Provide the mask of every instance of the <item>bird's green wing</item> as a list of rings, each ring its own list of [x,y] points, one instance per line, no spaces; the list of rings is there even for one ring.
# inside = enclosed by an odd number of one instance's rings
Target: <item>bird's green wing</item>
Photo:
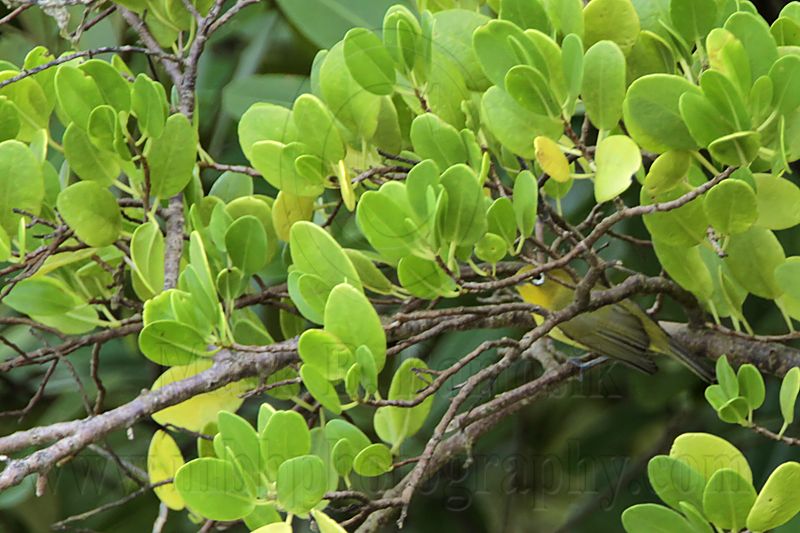
[[[640,320],[621,306],[610,305],[589,313],[584,313],[558,326],[565,335],[595,352],[623,362],[647,373],[654,373],[658,368],[649,356],[650,339]]]

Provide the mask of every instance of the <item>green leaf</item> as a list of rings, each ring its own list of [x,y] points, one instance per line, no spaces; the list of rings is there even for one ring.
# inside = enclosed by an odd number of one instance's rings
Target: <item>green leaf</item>
[[[0,261],[6,261],[11,255],[11,241],[8,235],[4,229],[0,225]]]
[[[535,150],[530,140],[543,135],[557,140],[562,134],[563,125],[560,120],[531,112],[521,106],[507,93],[498,87],[492,87],[484,93],[481,102],[481,118],[482,122],[504,147],[519,156],[531,159],[535,157]]]
[[[765,386],[763,377],[757,368],[753,365],[748,363],[740,366],[737,373],[737,379],[739,387],[739,393],[747,400],[750,410],[756,410],[764,403],[765,397]]]
[[[347,67],[343,50],[343,44],[339,43],[329,50],[325,56],[319,71],[320,89],[322,98],[340,122],[356,136],[366,140],[371,139],[377,129],[382,97],[364,90],[352,76]]]
[[[281,240],[289,242],[290,236],[290,229],[295,222],[303,220],[310,220],[313,212],[314,202],[314,198],[295,196],[286,192],[282,191],[278,193],[272,209],[272,219],[276,234]]]
[[[689,524],[690,524],[692,533],[713,533],[712,527],[696,506],[690,504],[686,502],[681,502],[679,505],[681,511]]]
[[[703,206],[702,199],[698,198],[674,210],[649,214],[643,217],[645,225],[653,237],[665,244],[672,246],[679,246],[690,247],[705,241],[708,224]],[[641,205],[650,205],[657,202],[671,201],[685,194],[693,188],[687,184],[683,183],[670,191],[657,196],[650,196],[643,187],[640,197]]]
[[[739,394],[739,387],[737,377],[733,369],[727,361],[727,356],[723,355],[717,359],[716,366],[716,376],[720,386],[727,399],[731,399],[737,397]]]
[[[360,290],[361,286],[356,270],[341,247],[330,234],[319,226],[310,222],[300,221],[294,224],[291,229],[290,244],[292,263],[298,271],[315,275],[331,288],[341,283],[347,283]]]
[[[702,147],[706,147],[716,140],[724,137],[733,131],[733,127],[707,97],[701,94],[687,93],[680,97],[679,110],[682,118],[693,139]]]
[[[320,511],[312,509],[311,514],[315,521],[319,529],[320,533],[346,533],[346,530],[332,519]]]
[[[80,69],[69,65],[63,65],[58,68],[55,78],[55,90],[59,106],[66,117],[80,128],[85,130],[88,126],[89,116],[92,110],[104,103],[103,98],[94,80]]]
[[[770,32],[779,47],[782,46],[795,46],[800,45],[800,24],[796,21],[788,17],[778,17],[770,27]]]
[[[741,233],[749,229],[756,221],[759,215],[756,195],[752,188],[744,182],[739,180],[725,180],[712,188],[704,197],[704,208],[709,222],[716,230],[725,235],[729,235]]]
[[[327,331],[316,329],[310,329],[302,333],[298,342],[298,352],[301,359],[304,363],[315,368],[325,379],[334,381],[343,379],[350,367],[355,361],[352,347],[346,345],[335,335]]]
[[[472,169],[464,164],[460,164],[449,167],[442,175],[440,182],[446,193],[446,201],[440,202],[436,214],[436,228],[441,240],[447,244],[456,244],[460,246],[471,246],[485,233],[487,225],[485,212],[487,207],[482,185]]]
[[[115,149],[114,142],[118,127],[116,111],[110,106],[106,105],[102,105],[97,107],[90,113],[87,130],[90,141],[99,149],[105,151],[114,153]]]
[[[715,140],[708,146],[709,151],[714,158],[726,165],[735,166],[747,166],[757,157],[760,146],[760,133],[749,131],[747,132],[739,132],[728,135]]]
[[[690,153],[685,151],[671,150],[660,155],[652,164],[645,178],[644,188],[649,195],[656,196],[669,191],[676,187],[688,174],[692,160]]]
[[[670,450],[669,456],[682,461],[702,474],[705,479],[709,480],[715,472],[723,468],[730,469],[736,472],[748,483],[752,483],[752,473],[749,465],[740,451],[727,441],[714,435],[703,433],[685,433],[676,438]]]
[[[160,138],[164,131],[168,113],[168,108],[163,87],[144,74],[139,74],[132,85],[131,102],[131,111],[138,121],[139,129],[145,137]]]
[[[387,51],[396,64],[401,70],[410,71],[415,65],[418,48],[423,48],[420,40],[422,31],[419,23],[411,11],[405,6],[399,4],[393,6],[388,9],[384,18],[382,29],[383,43]]]
[[[584,60],[583,79],[581,93],[589,118],[598,129],[609,130],[615,128],[622,117],[622,109],[626,91],[626,68],[625,57],[619,47],[612,41],[605,40],[596,43],[587,51]]]
[[[119,175],[120,169],[118,157],[114,153],[97,148],[91,141],[87,133],[76,124],[72,123],[68,127],[63,137],[64,153],[71,169],[82,179],[97,183],[103,186],[110,186]]]
[[[390,449],[382,444],[372,444],[359,452],[354,459],[353,464],[353,469],[360,475],[366,477],[374,477],[379,476],[393,469],[392,457]]]
[[[194,396],[187,400],[161,410],[152,415],[153,419],[160,424],[164,425],[171,424],[193,431],[201,432],[208,422],[215,421],[220,410],[235,411],[240,407],[243,401],[239,396],[253,387],[241,381],[229,384],[219,389]],[[188,365],[172,367],[165,372],[153,383],[151,390],[156,390],[175,382],[189,378],[211,367],[214,361],[208,359],[202,359]]]
[[[283,526],[290,527],[289,531],[284,533],[291,533],[291,527],[283,521],[274,504],[262,504],[255,508],[250,514],[244,517],[245,525],[252,530],[257,531],[261,528],[270,525],[274,528],[277,524],[278,527]],[[275,531],[273,528],[271,533],[281,533]]]
[[[583,38],[586,48],[591,48],[594,44],[604,40],[610,40],[616,43],[625,55],[630,51],[636,42],[640,31],[640,24],[638,16],[631,0],[593,0],[583,9],[583,19],[585,31]]]
[[[337,392],[333,386],[316,367],[305,364],[300,367],[300,375],[308,391],[314,399],[331,412],[335,414],[339,414],[343,411]]]
[[[260,434],[264,452],[267,477],[272,480],[276,479],[281,464],[290,459],[307,454],[311,448],[311,436],[304,418],[298,413],[294,411],[275,411],[268,419]]]
[[[340,476],[345,477],[349,476],[352,469],[353,461],[356,454],[353,447],[347,439],[340,439],[333,447],[331,451],[331,459],[335,469]]]
[[[419,255],[424,257],[432,255],[430,244],[425,241],[432,231],[432,216],[434,201],[434,193],[425,186],[426,204],[424,209],[430,209],[431,213],[424,213],[425,218],[417,222],[402,183],[390,182],[383,185],[379,191],[369,191],[363,195],[358,204],[357,217],[358,224],[368,241],[379,253],[385,261],[394,263],[411,254]],[[438,183],[438,173],[435,178]],[[410,176],[417,174],[411,172]]]
[[[278,502],[287,512],[295,514],[307,513],[319,503],[326,492],[327,486],[327,472],[322,459],[313,455],[304,455],[299,457],[295,457],[282,463],[278,471],[276,486]]]
[[[7,140],[0,143],[0,225],[10,236],[16,233],[21,215],[13,212],[13,208],[25,210],[34,214],[39,214],[44,196],[44,179],[40,164],[27,146],[17,140]],[[24,176],[25,180],[20,180],[19,176]]]
[[[522,171],[517,176],[514,183],[513,196],[513,205],[517,227],[524,238],[530,237],[533,233],[535,225],[538,208],[538,183],[535,176],[529,171]]]
[[[166,431],[157,430],[153,436],[148,449],[147,462],[148,479],[151,484],[174,478],[175,474],[184,464],[184,458],[179,448],[172,437]],[[169,483],[153,489],[159,500],[171,510],[180,511],[184,509],[185,503],[174,483]]]
[[[534,0],[530,1],[522,0],[502,0],[499,15],[501,19],[509,21],[524,29],[535,29],[546,33],[550,33],[551,29],[549,20],[544,6],[540,0]]]
[[[800,105],[800,57],[793,55],[787,55],[777,60],[771,67],[769,71],[769,76],[773,83],[773,105],[780,113],[785,114],[792,112]]]
[[[276,188],[296,196],[315,197],[321,195],[324,189],[321,160],[317,160],[317,165],[305,170],[315,170],[315,173],[301,172],[294,162],[308,153],[309,149],[306,145],[296,142],[285,145],[276,141],[261,141],[254,144],[251,149],[251,161],[253,165],[270,184]]]
[[[282,106],[269,103],[255,103],[242,115],[237,127],[240,147],[248,160],[253,161],[252,148],[255,143],[269,140],[288,144],[297,138],[297,130],[292,118],[292,111]]]
[[[358,250],[350,249],[344,249],[346,254],[355,268],[360,279],[365,288],[379,294],[392,294],[396,287],[376,265],[365,254]]]
[[[422,427],[432,406],[433,397],[429,396],[417,405],[412,407],[383,406],[376,411],[374,421],[375,429],[381,439],[393,445],[396,450],[404,440],[418,432]],[[393,376],[388,396],[388,400],[403,400],[407,401],[416,399],[420,392],[427,387],[428,383],[414,369],[427,369],[425,362],[416,358],[409,358],[402,363]]]
[[[713,0],[671,0],[669,10],[670,18],[674,27],[686,42],[690,44],[705,38],[709,31],[714,27],[717,20],[717,3]]]
[[[800,188],[788,179],[765,174],[756,174],[754,177],[755,181],[759,215],[756,225],[767,229],[776,230],[788,229],[800,223]]]
[[[401,286],[415,296],[425,299],[432,300],[438,297],[452,298],[458,295],[458,288],[454,280],[434,261],[414,256],[409,256],[400,260],[397,270]]]
[[[39,276],[25,279],[15,284],[3,301],[3,303],[20,313],[28,315],[39,315],[44,316],[66,314],[86,303],[65,284],[56,278]]]
[[[475,245],[475,254],[478,259],[485,261],[491,264],[495,264],[501,261],[506,255],[508,251],[508,246],[505,240],[501,236],[491,233],[486,233]]]
[[[649,481],[659,498],[673,509],[680,510],[679,502],[688,502],[697,507],[702,507],[703,492],[706,482],[701,474],[682,461],[666,455],[659,455],[652,458],[648,463],[647,469]]]
[[[48,99],[47,95],[37,81],[30,78],[26,78],[0,89],[0,96],[5,96],[15,104],[22,120],[18,137],[22,140],[30,140],[38,129],[47,128],[52,106]],[[0,74],[0,81],[4,81],[19,74],[16,70],[2,70]]]
[[[0,141],[14,139],[18,134],[21,128],[21,124],[19,112],[15,104],[5,96],[0,96]]]
[[[731,80],[723,74],[714,70],[707,70],[700,78],[700,83],[703,93],[715,107],[726,122],[733,128],[732,132],[737,132],[751,129],[751,120],[746,107],[738,90]]]
[[[381,41],[374,33],[365,28],[353,28],[347,32],[343,41],[343,48],[344,58],[348,69],[353,77],[361,87],[374,94],[381,95],[390,95],[394,91],[395,77],[394,65],[391,57]]]
[[[699,246],[677,246],[664,243],[654,238],[654,250],[663,269],[677,282],[683,287],[690,291],[703,301],[712,297],[713,287],[712,277],[702,258]],[[660,231],[656,234],[660,236]]]
[[[785,256],[782,246],[772,231],[757,227],[753,227],[745,232],[730,237],[726,250],[728,254],[725,261],[729,266],[734,277],[746,290],[762,298],[773,299],[781,296],[782,292],[775,279],[774,270],[785,261]]]
[[[740,397],[733,398],[725,402],[716,409],[719,418],[726,423],[735,423],[743,425],[747,425],[747,420],[750,410],[746,398],[739,396]]]
[[[788,257],[784,263],[775,268],[775,278],[778,285],[788,296],[796,299],[800,299],[800,257],[795,256],[793,257]]]
[[[202,458],[191,461],[180,468],[176,474],[174,484],[189,508],[207,518],[214,520],[238,520],[252,512],[255,507],[255,497],[249,493],[247,485],[233,464],[225,460],[213,458]]]
[[[355,453],[359,452],[370,445],[370,439],[357,427],[342,419],[332,419],[327,422],[325,426],[325,436],[330,443],[335,443],[342,439],[346,439],[351,445]]]
[[[575,102],[580,94],[583,84],[583,80],[585,65],[584,48],[581,38],[575,34],[570,34],[565,36],[561,44],[562,48],[562,63],[566,86],[569,99],[565,110],[567,114],[572,114]]]
[[[528,36],[516,24],[503,20],[491,20],[473,33],[473,46],[478,59],[485,74],[492,83],[500,88],[504,87],[504,81],[509,70],[517,65],[524,64],[537,68],[545,75],[549,74],[545,61],[538,49]]]
[[[709,479],[703,494],[703,510],[705,515],[713,524],[722,529],[729,529],[737,532],[744,527],[747,516],[756,498],[756,493],[751,482],[746,480],[733,469],[722,468],[714,473]]]
[[[535,68],[527,65],[519,65],[510,69],[506,75],[504,83],[508,93],[521,107],[535,114],[558,118],[561,113],[560,105],[552,91],[549,82],[543,74]]]
[[[757,497],[746,520],[746,527],[752,531],[765,531],[775,529],[791,520],[800,510],[800,503],[796,497],[800,486],[800,463],[789,461],[776,468],[769,477]]]
[[[457,130],[437,116],[431,113],[426,113],[417,117],[411,124],[410,136],[415,152],[424,160],[432,159],[441,170],[460,163],[464,163],[467,159],[467,153],[463,142]]]
[[[230,452],[228,456],[234,458],[241,468],[245,476],[249,476],[255,486],[262,484],[261,477],[264,459],[261,453],[259,438],[252,426],[243,418],[230,412],[220,411],[217,418],[219,431],[222,443]]]
[[[763,18],[752,13],[739,11],[730,16],[726,21],[724,27],[740,40],[747,54],[749,60],[752,79],[754,80],[763,75],[767,74],[771,67],[778,59],[778,50],[767,24]]]
[[[360,345],[365,345],[369,348],[375,359],[375,366],[378,372],[384,368],[386,353],[386,337],[379,316],[370,302],[361,292],[349,284],[341,283],[330,292],[325,310],[324,324],[325,330],[339,339],[353,351]]]
[[[185,365],[193,362],[199,357],[208,357],[212,355],[208,350],[208,344],[202,333],[187,325],[174,320],[159,320],[149,324],[139,333],[139,348],[144,355],[152,361],[165,366]]]
[[[649,74],[664,73],[669,74],[674,72],[675,64],[674,52],[670,45],[659,34],[644,30],[639,33],[639,39],[626,57],[626,74],[627,82],[631,83],[635,80]]]
[[[96,59],[91,59],[77,66],[78,68],[89,75],[94,81],[104,101],[119,112],[126,112],[130,111],[131,105],[131,86],[110,63]]]
[[[655,504],[637,504],[625,510],[622,515],[622,523],[624,528],[627,533],[674,533],[690,531],[689,525],[685,518],[675,511],[666,507]]]
[[[741,41],[728,30],[721,28],[714,28],[708,35],[706,39],[706,48],[710,67],[720,72],[736,83],[737,88],[744,94],[748,92],[753,84],[748,56]]]
[[[326,162],[334,163],[345,158],[345,147],[333,116],[323,102],[313,95],[306,94],[298,97],[294,104],[293,111],[293,118],[297,131],[298,137],[307,146],[311,153],[317,156]]]
[[[505,196],[496,199],[489,208],[487,212],[488,231],[502,237],[506,243],[508,247],[512,246],[516,240],[517,232],[516,217],[511,199]]]
[[[287,287],[290,298],[304,318],[320,325],[323,321],[323,315],[327,296],[331,288],[325,282],[315,275],[311,274],[304,274],[297,271],[289,273],[287,281]]]
[[[665,74],[651,74],[638,79],[629,87],[623,107],[624,121],[632,138],[644,149],[659,153],[672,149],[681,150],[694,150],[697,146],[681,116],[679,103],[683,94],[700,94],[700,89],[682,77]]]
[[[563,35],[576,34],[583,39],[584,33],[583,2],[580,0],[544,0],[544,5],[551,21],[556,30]]]
[[[92,247],[101,247],[114,243],[119,236],[122,226],[122,216],[115,198],[111,192],[92,181],[84,181],[72,185],[63,190],[58,196],[57,203],[58,210],[65,221],[75,232],[78,237]]]
[[[785,374],[781,385],[779,399],[781,413],[784,420],[784,429],[794,421],[795,411],[795,406],[798,394],[800,391],[800,368],[794,367]]]
[[[227,203],[239,198],[253,195],[253,179],[248,175],[236,172],[226,171],[217,178],[212,185],[208,195],[220,198],[223,202]]]
[[[167,119],[162,135],[157,138],[149,138],[145,152],[150,170],[151,194],[162,199],[170,197],[181,191],[190,182],[196,158],[198,138],[194,128],[185,115],[181,114],[174,114]]]
[[[266,265],[268,257],[267,252],[268,247],[267,236],[262,223],[253,215],[246,215],[235,220],[225,233],[225,242],[227,251],[234,266],[238,267],[247,276],[257,273]]]
[[[252,531],[252,533],[292,533],[292,526],[280,520],[280,515],[279,520],[273,523],[270,523]]]
[[[597,170],[594,182],[595,199],[599,204],[617,197],[629,188],[632,182],[632,176],[641,168],[642,162],[640,149],[633,140],[624,135],[614,135],[604,139],[598,144],[595,159]]]

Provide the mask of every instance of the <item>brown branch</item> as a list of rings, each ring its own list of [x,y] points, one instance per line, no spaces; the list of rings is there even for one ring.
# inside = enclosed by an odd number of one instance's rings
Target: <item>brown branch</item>
[[[135,422],[169,406],[179,403],[200,393],[215,390],[230,383],[259,373],[270,374],[296,358],[294,341],[285,341],[271,347],[272,351],[262,354],[245,356],[223,350],[216,358],[215,365],[201,373],[144,393],[128,403],[99,415],[68,423],[57,424],[58,432],[49,431],[53,426],[39,427],[0,438],[0,452],[5,454],[31,444],[31,440],[38,440],[45,436],[50,440],[59,433],[59,441],[24,458],[10,461],[0,475],[0,490],[20,483],[24,478],[33,473],[46,471],[62,460],[75,454],[90,444],[99,440],[111,432],[129,427]]]
[[[13,20],[26,10],[33,6],[35,4],[29,3],[27,4],[23,4],[19,6],[5,16],[0,19],[0,26],[7,24]]]
[[[184,215],[182,195],[183,194],[179,193],[170,199],[166,217],[166,231],[164,265],[164,290],[176,288],[180,272],[180,262],[183,250],[184,234]]]

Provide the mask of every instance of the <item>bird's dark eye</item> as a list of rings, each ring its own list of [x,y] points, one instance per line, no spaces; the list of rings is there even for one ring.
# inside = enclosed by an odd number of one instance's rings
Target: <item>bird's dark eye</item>
[[[545,274],[541,273],[538,277],[532,280],[532,283],[536,286],[540,286],[544,284],[545,280]]]

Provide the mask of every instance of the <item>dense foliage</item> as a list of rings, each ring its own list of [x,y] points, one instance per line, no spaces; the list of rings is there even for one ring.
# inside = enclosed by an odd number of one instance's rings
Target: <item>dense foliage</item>
[[[704,410],[783,448],[800,444],[790,433],[800,384],[794,322],[800,320],[800,192],[791,165],[800,159],[800,2],[789,2],[771,25],[748,0],[447,0],[409,2],[277,1],[124,0],[106,4],[13,6],[2,24],[43,24],[60,32],[13,53],[0,43],[0,132],[0,340],[8,353],[0,368],[15,397],[6,415],[35,421],[30,429],[11,422],[1,438],[0,506],[11,507],[48,492],[48,480],[87,450],[121,469],[132,495],[55,524],[62,529],[151,492],[153,531],[238,527],[262,533],[283,533],[313,526],[326,533],[414,524],[424,485],[460,455],[471,461],[477,440],[521,414],[528,404],[579,406],[566,398],[542,399],[565,383],[607,371],[616,353],[592,353],[595,328],[619,346],[634,343],[615,322],[590,322],[584,338],[565,339],[558,326],[612,305],[634,314],[646,340],[640,352],[665,352],[659,339],[700,367],[716,359],[717,383],[708,385]],[[677,432],[726,426],[687,427],[688,414],[702,402],[701,382],[660,357],[661,373],[647,377],[619,364],[611,375],[623,380],[631,398],[603,420],[603,432],[624,434],[626,409],[661,429],[640,463],[664,507],[637,497],[617,508],[609,526],[635,533],[654,531],[766,531],[784,525],[799,512],[800,466],[787,456],[757,466],[766,473],[761,483],[737,446],[707,432]],[[308,76],[254,75],[268,42],[265,21],[278,33],[294,27],[308,40],[296,49],[308,56]],[[516,289],[554,279],[572,291],[564,306],[518,296]],[[233,80],[216,98],[231,51],[218,48],[238,37],[248,44]],[[128,31],[124,44],[83,37],[103,24]],[[753,412],[762,406],[785,421],[777,433],[753,422]],[[768,402],[763,373],[782,377],[777,404]],[[568,438],[575,428],[556,420],[541,431]],[[36,520],[24,511],[8,522],[36,528]],[[130,442],[111,442],[116,430],[127,430]],[[661,417],[675,411],[679,431]],[[72,394],[60,411],[57,396]]]

